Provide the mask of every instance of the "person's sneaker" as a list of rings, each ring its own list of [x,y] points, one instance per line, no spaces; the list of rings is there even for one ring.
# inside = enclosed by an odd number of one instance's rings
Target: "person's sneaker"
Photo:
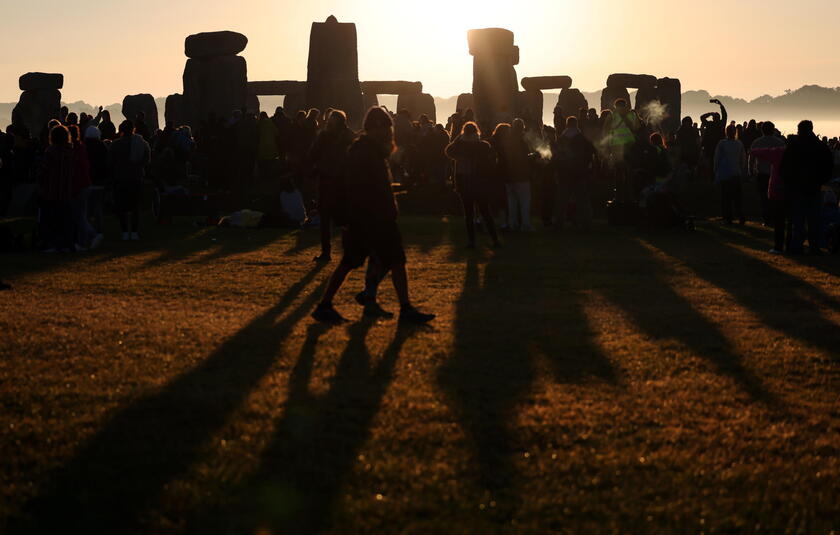
[[[315,257],[314,256],[314,261],[317,263],[329,263],[331,260],[331,255],[327,254],[322,254]]]
[[[311,315],[312,318],[319,322],[326,323],[341,323],[346,321],[332,305],[319,304]]]
[[[771,254],[776,255],[782,255],[783,253],[783,251],[774,248],[767,251]]]
[[[394,317],[394,313],[384,310],[377,302],[373,301],[365,304],[364,307],[363,315],[367,317],[374,318],[385,318],[389,319]]]
[[[102,234],[100,233],[95,236],[91,242],[89,249],[93,250],[98,248],[101,244],[104,238]]]
[[[401,322],[422,325],[428,323],[436,318],[435,314],[422,313],[411,305],[401,307],[399,321]]]
[[[138,233],[136,232],[132,232],[131,235],[131,240],[134,241],[139,241],[140,239],[140,237]]]
[[[127,232],[123,232],[121,237],[122,241],[129,241],[131,237],[130,233]]]

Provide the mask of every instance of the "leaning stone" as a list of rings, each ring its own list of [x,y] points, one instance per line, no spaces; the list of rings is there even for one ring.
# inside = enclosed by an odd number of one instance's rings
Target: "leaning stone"
[[[159,128],[159,123],[157,106],[154,97],[149,94],[138,94],[136,95],[127,95],[124,99],[122,105],[122,113],[125,118],[129,120],[134,121],[139,112],[145,113],[145,122],[149,130],[153,135]]]

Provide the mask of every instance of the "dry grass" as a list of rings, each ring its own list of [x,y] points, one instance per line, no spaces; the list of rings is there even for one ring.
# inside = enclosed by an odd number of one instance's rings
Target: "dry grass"
[[[427,218],[404,221],[416,303],[441,314],[431,329],[399,329],[394,321],[325,328],[308,319],[329,270],[312,268],[318,232],[284,234],[269,230],[154,228],[142,244],[112,243],[96,254],[69,256],[17,255],[4,258],[3,274],[16,288],[0,296],[0,531],[60,533],[615,533],[838,533],[840,525],[840,265],[837,257],[799,260],[766,256],[769,234],[758,227],[726,229],[704,223],[695,234],[598,229],[589,235],[539,233],[511,236],[502,251],[462,252],[460,223]],[[354,274],[336,305],[354,320],[361,315],[351,298],[362,282]],[[393,291],[385,284],[382,304],[394,310]]]

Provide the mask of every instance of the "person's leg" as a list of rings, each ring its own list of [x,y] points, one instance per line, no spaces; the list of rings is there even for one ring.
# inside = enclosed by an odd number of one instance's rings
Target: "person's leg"
[[[800,193],[793,193],[791,200],[791,213],[792,231],[789,246],[789,251],[795,254],[802,253],[806,234],[805,228],[806,222],[806,217],[804,205],[804,199]]]
[[[507,204],[508,208],[507,213],[507,225],[510,230],[516,230],[517,226],[516,227],[517,202],[516,193],[514,187],[514,183],[509,183],[505,185],[507,196]]]
[[[766,226],[767,225],[775,224],[775,219],[772,212],[771,202],[768,198],[769,175],[763,174],[758,174],[756,177],[756,186],[761,208],[763,220]]]
[[[321,305],[332,305],[332,301],[342,285],[347,276],[353,269],[350,265],[342,261],[338,265],[334,270],[330,277],[329,281],[321,300]]]
[[[785,250],[785,228],[786,220],[783,201],[777,200],[768,200],[768,208],[774,229],[774,250],[781,252]]]
[[[520,183],[520,192],[519,196],[520,202],[520,215],[522,223],[522,230],[532,230],[531,221],[531,184],[528,180]]]
[[[560,231],[564,226],[566,222],[569,199],[568,175],[565,173],[558,173],[556,180],[556,190],[555,195],[556,199],[555,204],[555,228]]]
[[[808,231],[809,253],[820,253],[820,237],[822,225],[820,209],[821,199],[821,193],[809,195],[807,201],[807,217]]]
[[[577,223],[580,229],[586,231],[590,230],[592,218],[592,206],[589,191],[589,183],[586,177],[582,176],[576,178],[575,186],[576,218]]]
[[[721,212],[724,222],[729,223],[733,222],[732,221],[731,188],[729,180],[720,181],[721,201]]]
[[[741,178],[737,177],[732,180],[733,184],[732,196],[734,207],[735,214],[738,218],[740,223],[743,224],[745,223],[745,218],[742,205],[742,191]]]
[[[332,218],[328,210],[325,210],[319,207],[320,223],[321,255],[315,260],[329,260],[331,256],[331,242]]]
[[[475,242],[475,200],[471,195],[464,193],[460,194],[468,240],[468,246],[474,246]]]
[[[499,245],[499,241],[489,201],[485,199],[483,199],[478,202],[478,206],[485,226],[485,228],[492,238],[494,245]]]

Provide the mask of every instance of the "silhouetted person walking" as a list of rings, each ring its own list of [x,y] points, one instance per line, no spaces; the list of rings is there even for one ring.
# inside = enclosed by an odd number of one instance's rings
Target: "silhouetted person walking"
[[[365,117],[363,134],[350,146],[347,159],[347,216],[348,224],[344,234],[344,250],[342,260],[333,272],[322,300],[311,316],[318,321],[332,323],[343,322],[344,318],[335,309],[332,301],[347,276],[352,270],[362,266],[367,258],[374,257],[382,270],[391,270],[393,284],[401,305],[400,320],[415,323],[426,323],[434,319],[434,315],[421,313],[410,303],[405,254],[397,222],[398,210],[391,186],[391,176],[388,159],[395,149],[393,123],[388,113],[381,108],[371,108]],[[387,315],[382,311],[366,306],[366,315]]]
[[[461,135],[445,148],[446,155],[455,162],[455,188],[461,198],[467,232],[469,248],[475,248],[475,210],[477,206],[483,222],[493,241],[493,247],[500,245],[490,207],[494,174],[497,161],[495,151],[488,142],[482,140],[480,131],[475,122],[468,122],[463,126]]]
[[[44,152],[38,179],[41,214],[42,232],[47,252],[72,252],[75,244],[76,225],[73,216],[73,175],[75,171],[75,153],[72,146],[68,129],[62,125],[51,128],[49,135],[50,146]]]
[[[314,164],[318,182],[318,207],[320,218],[321,252],[314,260],[326,262],[331,261],[331,245],[332,227],[339,204],[345,202],[341,197],[345,194],[344,181],[345,167],[347,151],[354,138],[354,134],[347,126],[346,114],[339,110],[333,110],[328,118],[326,128],[318,134],[312,149],[310,157]]]

